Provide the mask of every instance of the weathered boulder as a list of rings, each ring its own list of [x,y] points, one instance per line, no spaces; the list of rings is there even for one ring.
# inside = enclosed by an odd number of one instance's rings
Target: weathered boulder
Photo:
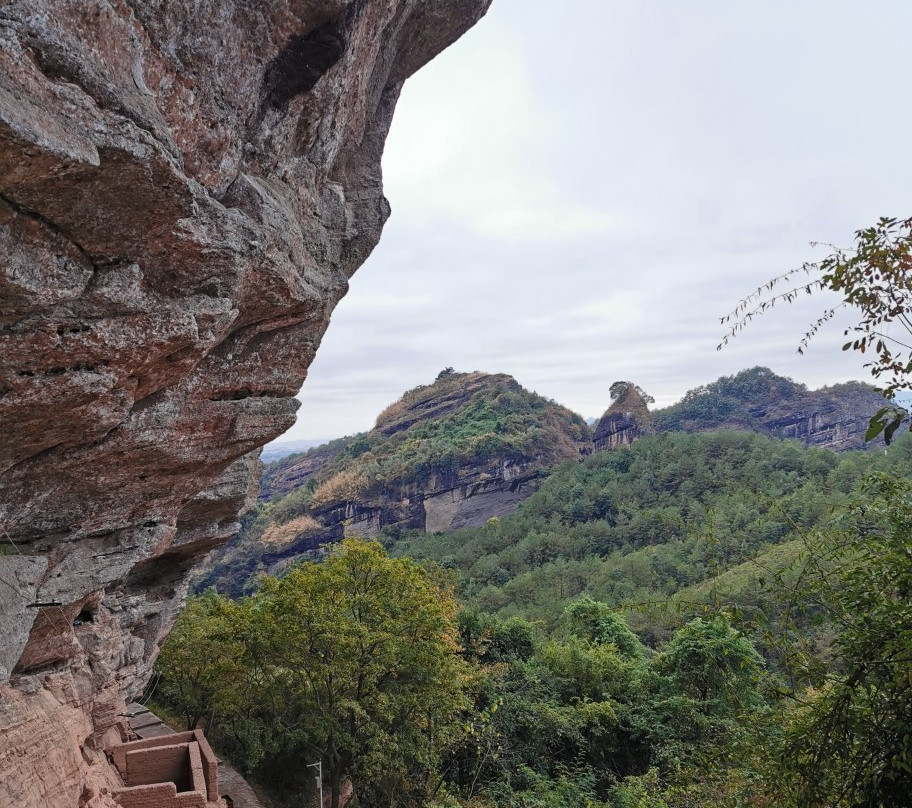
[[[0,638],[0,805],[57,806],[105,803],[96,749],[117,732],[116,707],[144,687],[157,651],[183,602],[186,572],[201,555],[237,532],[237,518],[256,484],[258,448],[292,424],[298,390],[347,281],[375,245],[390,209],[382,192],[380,156],[403,81],[479,19],[491,0],[195,0],[13,0],[0,5],[0,434],[0,596],[5,624]]]
[[[612,384],[610,389],[612,403],[595,426],[593,434],[593,449],[597,452],[631,445],[639,436],[653,434],[648,406],[654,400],[632,382],[620,381]]]

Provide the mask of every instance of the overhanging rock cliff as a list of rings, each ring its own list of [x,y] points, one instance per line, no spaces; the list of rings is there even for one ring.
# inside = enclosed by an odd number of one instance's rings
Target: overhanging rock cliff
[[[491,0],[197,0],[14,0],[0,6],[0,454],[0,608],[0,804],[46,806],[105,805],[112,774],[99,750],[116,734],[119,705],[140,690],[183,598],[185,571],[207,550],[230,537],[256,478],[258,448],[292,424],[294,397],[348,279],[376,244],[389,209],[382,192],[379,158],[403,81],[479,19]]]

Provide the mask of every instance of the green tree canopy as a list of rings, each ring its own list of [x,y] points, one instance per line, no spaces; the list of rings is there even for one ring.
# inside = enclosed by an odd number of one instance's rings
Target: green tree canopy
[[[413,786],[417,774],[434,769],[437,753],[461,704],[464,673],[457,654],[456,604],[451,591],[425,569],[408,559],[389,559],[379,544],[345,541],[320,564],[301,564],[283,578],[268,580],[259,598],[265,617],[274,632],[271,653],[290,679],[309,731],[309,741],[328,766],[336,806],[339,777],[350,772],[368,805],[382,796],[386,805]],[[364,792],[375,792],[371,799]]]
[[[322,563],[302,563],[281,579],[265,578],[260,593],[236,604],[211,594],[192,602],[159,659],[169,701],[188,715],[213,714],[215,731],[242,761],[266,774],[300,769],[301,756],[321,759],[329,781],[333,808],[338,807],[343,775],[350,775],[363,805],[404,805],[420,797],[437,765],[439,753],[449,742],[464,699],[467,669],[459,654],[455,597],[440,574],[409,559],[390,559],[378,543],[347,540],[332,550]],[[214,661],[199,672],[194,646]],[[247,681],[249,689],[239,694],[236,683]],[[230,669],[231,675],[220,677],[217,672]]]
[[[237,604],[211,593],[189,600],[181,617],[170,634],[158,662],[158,671],[162,678],[157,696],[178,708],[186,721],[187,729],[194,729],[204,718],[211,721],[224,705],[229,683],[236,681],[235,660],[242,649],[236,629]]]
[[[572,632],[585,639],[601,644],[613,643],[621,654],[630,658],[639,658],[643,656],[644,649],[641,643],[618,612],[611,609],[608,605],[595,600],[590,595],[584,595],[568,605],[563,614]]]
[[[795,707],[786,714],[784,744],[775,765],[785,777],[787,795],[794,805],[828,805],[837,808],[907,805],[912,789],[912,552],[912,481],[879,474],[871,476],[856,500],[827,527],[812,534],[801,562],[801,575],[791,594],[795,608],[813,612],[836,627],[828,666],[813,655],[792,653]]]

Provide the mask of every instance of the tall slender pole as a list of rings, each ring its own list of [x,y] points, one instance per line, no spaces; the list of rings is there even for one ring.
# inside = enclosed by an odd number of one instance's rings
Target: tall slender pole
[[[308,764],[308,767],[318,769],[318,773],[315,778],[319,790],[320,808],[324,808],[322,774],[322,761],[318,761],[318,763]]]

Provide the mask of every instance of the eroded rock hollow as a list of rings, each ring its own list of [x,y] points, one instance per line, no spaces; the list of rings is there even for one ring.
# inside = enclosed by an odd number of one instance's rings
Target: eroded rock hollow
[[[374,247],[390,210],[382,192],[379,158],[403,81],[479,19],[491,0],[14,0],[0,4],[0,482],[0,805],[43,806],[109,805],[104,789],[112,776],[101,750],[117,731],[117,712],[144,687],[161,643],[183,601],[185,572],[203,553],[234,535],[238,515],[256,485],[258,448],[293,423],[294,398],[347,281]]]

